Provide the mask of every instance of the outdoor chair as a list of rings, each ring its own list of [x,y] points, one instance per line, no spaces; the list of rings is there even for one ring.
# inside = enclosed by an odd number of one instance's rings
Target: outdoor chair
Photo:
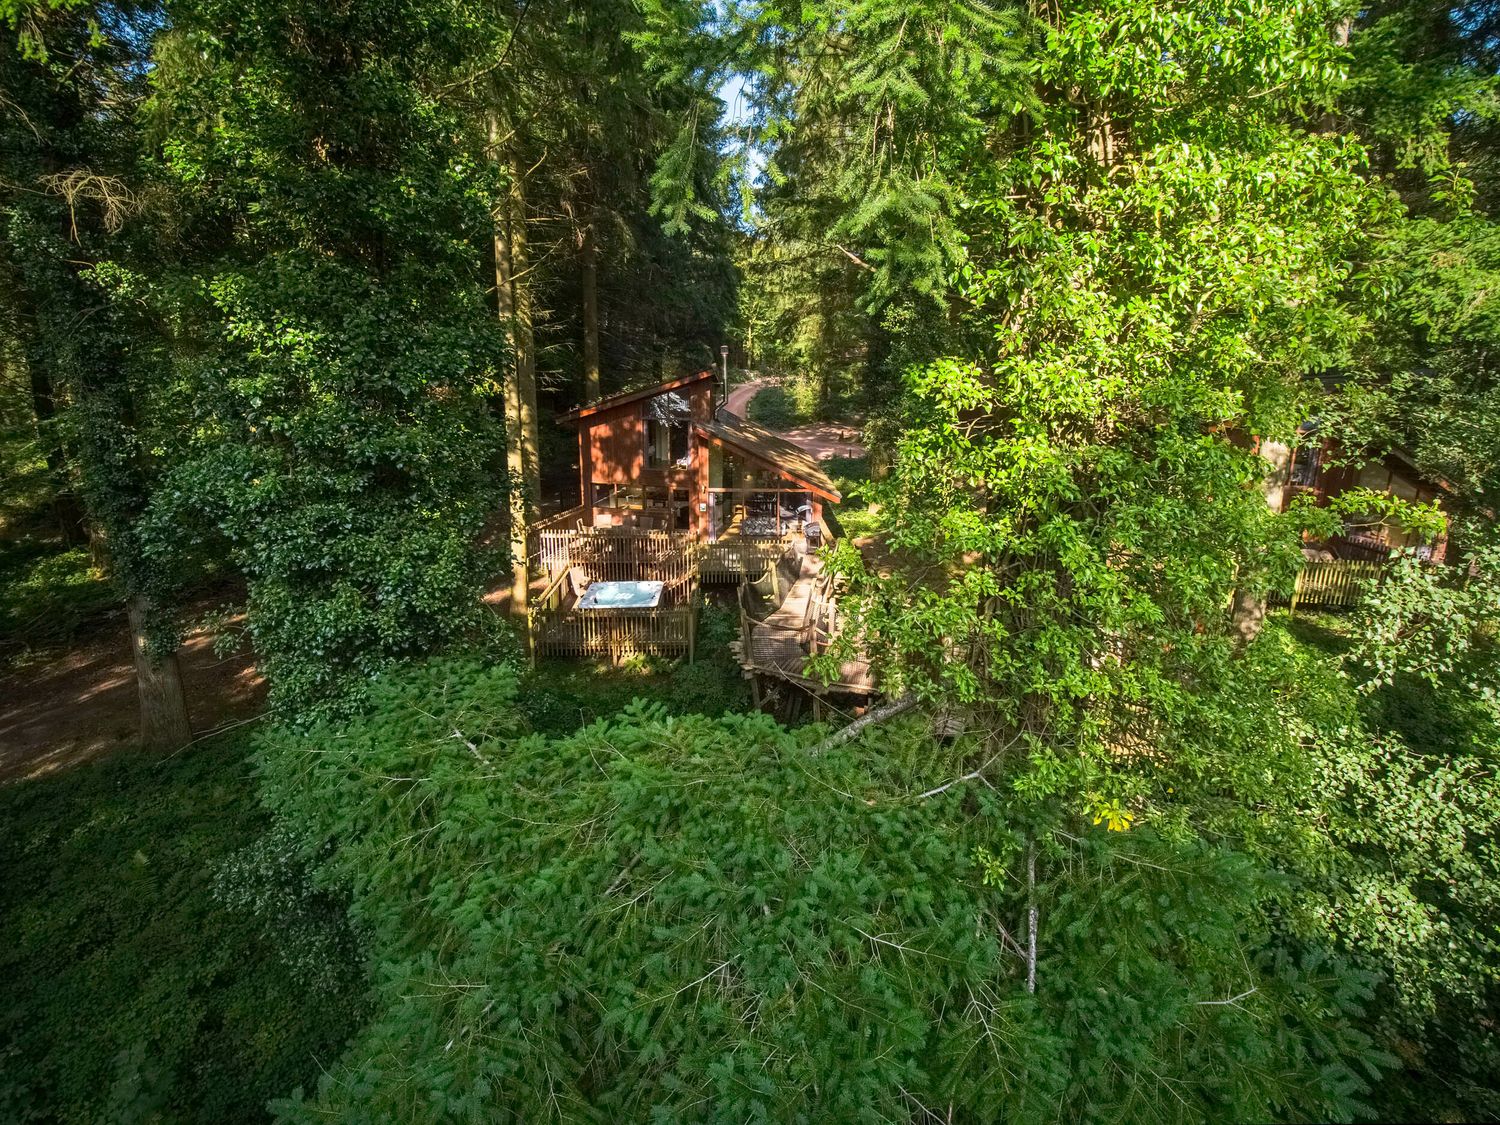
[[[568,572],[568,578],[575,602],[581,598],[591,583],[590,579],[580,566],[571,566]]]

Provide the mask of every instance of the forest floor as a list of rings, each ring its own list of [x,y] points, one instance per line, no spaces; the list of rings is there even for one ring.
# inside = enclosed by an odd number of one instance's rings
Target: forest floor
[[[66,645],[38,651],[0,672],[0,783],[43,776],[132,743],[137,732],[139,716],[130,640],[122,611],[110,615]],[[212,633],[202,629],[189,633],[179,654],[193,728],[199,737],[254,716],[264,702],[265,684],[247,650],[223,658],[214,654]]]

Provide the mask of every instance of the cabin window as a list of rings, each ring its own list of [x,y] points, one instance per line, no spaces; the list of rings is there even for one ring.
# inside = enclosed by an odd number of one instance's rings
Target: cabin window
[[[599,508],[637,511],[643,508],[643,492],[638,486],[624,485],[595,481],[593,485],[592,506]]]
[[[691,407],[688,398],[674,391],[648,399],[644,409],[646,425],[646,468],[651,469],[663,469],[671,467],[687,467],[690,462],[689,434],[691,421]]]
[[[1320,443],[1315,437],[1308,439],[1307,444],[1299,445],[1295,451],[1291,471],[1291,484],[1303,487],[1314,487],[1318,484],[1320,457]]]

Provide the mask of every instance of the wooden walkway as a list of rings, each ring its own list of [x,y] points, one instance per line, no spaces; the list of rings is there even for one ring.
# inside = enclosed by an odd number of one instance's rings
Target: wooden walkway
[[[821,574],[821,564],[814,558],[802,554],[797,556],[797,568],[778,607],[765,618],[757,621],[745,614],[748,631],[748,644],[740,643],[740,661],[747,675],[769,676],[789,681],[817,694],[834,691],[868,694],[875,689],[869,664],[862,660],[845,661],[840,668],[838,678],[829,685],[806,675],[807,660],[827,642],[833,605]]]
[[[801,677],[809,653],[803,642],[808,628],[818,566],[804,555],[800,559],[800,572],[778,609],[751,629],[751,663],[760,669],[777,671],[784,676]]]

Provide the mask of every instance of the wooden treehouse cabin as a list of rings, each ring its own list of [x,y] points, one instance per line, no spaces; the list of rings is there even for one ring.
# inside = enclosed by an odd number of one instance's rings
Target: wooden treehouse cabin
[[[824,503],[837,503],[841,494],[811,455],[767,430],[729,413],[714,402],[715,374],[705,371],[641,390],[614,395],[562,415],[559,420],[578,429],[580,493],[574,528],[623,528],[671,532],[715,548],[703,551],[702,578],[738,579],[748,560],[756,571],[765,566],[766,546],[801,538],[815,546],[821,542]],[[736,547],[751,546],[748,556]]]
[[[559,416],[578,433],[580,504],[530,528],[529,565],[544,588],[529,610],[532,653],[620,657],[643,653],[691,656],[701,583],[732,582],[761,575],[786,556],[804,557],[823,542],[824,503],[837,503],[841,493],[810,454],[763,428],[729,413],[714,401],[714,374],[705,371],[643,389],[613,395]]]
[[[1425,480],[1403,452],[1392,451],[1358,469],[1340,463],[1342,451],[1337,440],[1319,437],[1314,423],[1301,429],[1297,447],[1286,456],[1280,482],[1282,487],[1281,510],[1285,510],[1299,495],[1310,495],[1318,506],[1325,506],[1335,497],[1354,488],[1362,488],[1416,502],[1441,502],[1449,490],[1443,483]],[[1363,562],[1380,562],[1388,559],[1392,550],[1407,548],[1436,564],[1445,560],[1448,545],[1445,537],[1432,544],[1422,543],[1393,520],[1377,520],[1365,526],[1352,526],[1325,542],[1309,546],[1307,553],[1313,561],[1345,560]]]

